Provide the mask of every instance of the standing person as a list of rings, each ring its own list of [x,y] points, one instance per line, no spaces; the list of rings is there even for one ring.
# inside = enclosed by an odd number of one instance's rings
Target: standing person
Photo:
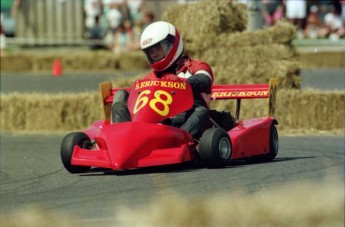
[[[284,17],[284,8],[283,1],[281,0],[263,0],[263,11],[265,23],[266,26],[270,26],[274,25],[278,21]]]
[[[86,18],[85,19],[85,25],[87,29],[88,30],[92,29],[94,26],[98,26],[98,24],[96,24],[96,19],[97,21],[100,17],[102,13],[102,5],[100,1],[98,0],[84,0],[84,10]],[[97,19],[95,18],[98,17]]]
[[[144,14],[143,21],[143,29],[144,29],[149,25],[154,22],[154,14],[151,12],[147,12]]]
[[[4,57],[5,55],[6,45],[7,47],[6,42],[6,37],[3,31],[2,22],[3,24],[3,15],[1,14],[0,30],[0,57]]]
[[[143,18],[144,0],[128,0],[126,1],[129,13],[129,18],[132,24],[133,24],[138,20],[142,20]]]
[[[129,20],[126,20],[118,26],[114,34],[114,44],[113,51],[115,55],[115,56],[119,56],[123,53],[129,50],[131,45],[133,31],[132,30],[131,24]]]
[[[153,70],[152,72],[146,75],[144,79],[154,79],[170,77],[174,75],[177,77],[186,79],[190,84],[193,90],[194,104],[192,108],[172,119],[172,125],[179,127],[190,133],[196,141],[200,139],[201,135],[208,125],[210,121],[208,109],[210,98],[211,88],[213,81],[213,73],[210,66],[206,62],[193,60],[187,56],[183,56],[184,47],[182,39],[178,31],[172,24],[162,21],[151,23],[144,31],[140,39],[141,48],[146,55],[147,60]],[[124,122],[131,120],[127,105],[127,101],[129,94],[126,90],[119,90],[115,95],[112,107],[112,123]]]
[[[285,4],[286,14],[286,18],[293,24],[297,27],[297,37],[299,38],[303,38],[303,31],[305,28],[305,22],[307,15],[307,1],[305,0],[286,0]]]
[[[111,2],[109,11],[108,11],[106,16],[109,24],[109,27],[113,34],[118,26],[120,25],[123,20],[123,15],[121,11],[120,10],[119,5],[115,3],[112,3]]]
[[[310,8],[310,12],[306,20],[306,26],[304,32],[304,36],[307,38],[311,38],[315,39],[316,38],[320,38],[318,34],[319,34],[319,31],[322,26],[322,22],[321,22],[319,14],[319,10],[317,6],[316,5],[312,5]]]
[[[329,8],[329,12],[324,16],[323,20],[324,26],[319,33],[321,37],[322,36],[328,37],[332,40],[337,40],[345,35],[344,21],[342,20],[341,15],[341,8],[337,8],[333,5],[332,4],[328,6]]]

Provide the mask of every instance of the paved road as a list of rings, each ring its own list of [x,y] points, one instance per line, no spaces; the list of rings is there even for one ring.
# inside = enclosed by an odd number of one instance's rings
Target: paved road
[[[115,71],[113,72],[106,72],[98,73],[92,72],[84,73],[64,74],[60,77],[54,77],[47,73],[34,74],[18,73],[1,73],[1,93],[20,92],[37,92],[48,93],[71,92],[79,92],[98,91],[98,83],[102,81],[110,81],[120,77],[128,77],[137,75],[141,72],[121,71]],[[302,89],[311,88],[321,90],[345,90],[345,69],[305,69],[301,71],[302,85]]]
[[[60,160],[59,148],[63,135],[16,135],[1,133],[0,196],[0,214],[32,204],[37,204],[44,206],[47,210],[65,213],[83,219],[87,222],[94,220],[107,220],[114,215],[114,207],[122,205],[133,207],[139,206],[158,198],[166,198],[173,192],[181,193],[188,197],[197,196],[207,196],[211,194],[234,191],[240,189],[250,192],[256,192],[271,187],[293,182],[322,181],[328,177],[334,177],[342,181],[344,177],[344,137],[281,137],[280,151],[276,159],[272,163],[252,164],[247,164],[243,162],[236,162],[227,168],[219,169],[209,169],[201,168],[195,165],[183,166],[176,166],[168,168],[152,168],[139,171],[121,172],[105,172],[97,170],[84,174],[78,174],[72,175],[65,170]]]
[[[65,73],[59,77],[55,77],[48,73],[39,73],[35,74],[31,73],[1,73],[1,93],[22,92],[56,93],[65,92],[81,92],[98,91],[98,83],[105,81],[111,81],[117,78],[125,78],[138,75],[141,71],[116,71],[112,72],[96,72],[74,73]]]

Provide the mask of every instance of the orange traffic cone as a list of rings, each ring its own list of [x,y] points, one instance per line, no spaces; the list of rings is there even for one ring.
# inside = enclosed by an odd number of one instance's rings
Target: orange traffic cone
[[[58,77],[62,75],[62,70],[61,61],[58,59],[56,59],[53,64],[52,72],[53,76],[54,76]]]

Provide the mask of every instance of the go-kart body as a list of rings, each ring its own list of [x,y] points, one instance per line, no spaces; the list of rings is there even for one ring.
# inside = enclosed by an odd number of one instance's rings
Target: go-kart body
[[[133,121],[118,123],[110,123],[111,103],[118,88],[112,88],[110,83],[104,83],[100,85],[104,110],[104,120],[96,121],[88,128],[82,132],[86,137],[80,141],[72,138],[68,139],[68,134],[62,144],[61,155],[65,167],[71,172],[81,172],[80,167],[98,167],[116,170],[122,170],[181,163],[202,158],[206,163],[209,158],[212,163],[218,154],[211,150],[222,150],[225,145],[225,155],[220,155],[223,163],[228,160],[257,157],[263,157],[269,155],[276,144],[272,143],[272,128],[277,122],[272,116],[239,121],[239,114],[240,100],[246,98],[269,98],[271,116],[274,112],[276,85],[213,85],[212,94],[212,100],[225,99],[237,99],[236,124],[230,129],[219,129],[205,134],[198,145],[189,133],[179,128],[161,123],[165,120],[170,118],[191,108],[193,104],[193,95],[191,87],[185,79],[176,78],[174,79],[140,80],[136,81],[130,91],[128,102],[128,107]],[[98,145],[94,147],[86,146],[84,140],[94,141]],[[213,127],[223,127],[214,121]],[[213,137],[220,141],[219,144],[215,144]],[[202,151],[207,153],[205,155],[197,153]],[[200,151],[196,146],[201,146]]]

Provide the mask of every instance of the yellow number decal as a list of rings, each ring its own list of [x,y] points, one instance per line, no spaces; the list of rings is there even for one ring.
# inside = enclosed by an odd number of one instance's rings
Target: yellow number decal
[[[141,92],[138,97],[134,107],[133,113],[135,114],[142,108],[146,105],[148,101],[148,97],[144,96],[144,97],[141,96],[146,95],[147,95],[151,93],[149,90],[145,90]]]
[[[149,105],[155,112],[162,116],[167,116],[169,113],[169,107],[168,105],[172,103],[173,100],[171,95],[167,92],[162,90],[157,90],[154,94],[155,99],[150,100]],[[143,90],[139,95],[135,104],[133,112],[135,114],[148,103],[148,97],[144,95],[148,95],[152,92],[149,90]],[[160,109],[158,106],[157,108],[157,103],[161,103],[164,109]],[[165,96],[165,99],[162,99],[162,96]]]
[[[154,93],[155,99],[152,99],[149,104],[152,109],[156,112],[162,116],[164,116],[168,115],[169,111],[169,107],[168,105],[172,103],[172,99],[171,95],[167,92],[162,90],[159,90]],[[163,109],[162,110],[157,107],[157,103],[161,103],[163,105]],[[163,96],[167,97],[164,99],[162,99],[162,95]]]

